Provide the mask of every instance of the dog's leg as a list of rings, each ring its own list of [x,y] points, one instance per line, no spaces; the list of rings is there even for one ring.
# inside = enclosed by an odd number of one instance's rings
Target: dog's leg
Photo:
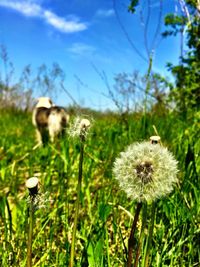
[[[36,139],[39,146],[42,146],[43,142],[42,141],[42,137],[41,133],[37,128],[36,131]]]
[[[49,133],[50,141],[53,143],[55,139],[56,135],[55,131],[51,126],[49,129]]]

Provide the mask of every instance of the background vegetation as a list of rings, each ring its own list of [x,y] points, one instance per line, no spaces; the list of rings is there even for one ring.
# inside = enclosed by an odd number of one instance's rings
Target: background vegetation
[[[172,151],[179,162],[179,183],[171,195],[157,202],[155,224],[151,253],[151,266],[195,267],[200,265],[200,252],[199,248],[200,232],[200,188],[199,184],[200,170],[200,113],[199,109],[200,75],[200,17],[199,2],[193,1],[185,1],[187,12],[179,17],[171,14],[165,18],[167,27],[164,37],[170,34],[183,34],[183,29],[187,34],[187,52],[181,55],[179,66],[168,65],[175,78],[175,84],[169,84],[165,78],[153,72],[151,66],[151,56],[149,55],[149,69],[146,75],[142,76],[137,73],[131,74],[119,74],[116,78],[116,85],[113,89],[108,86],[109,95],[118,109],[117,113],[109,111],[103,113],[85,110],[73,105],[68,110],[72,118],[79,113],[94,118],[90,133],[87,137],[83,165],[83,178],[75,257],[76,266],[124,266],[127,258],[127,244],[135,208],[135,203],[131,202],[119,188],[112,176],[112,169],[114,158],[132,142],[146,139],[155,134],[154,125],[162,139],[164,145]],[[50,144],[45,147],[35,149],[35,135],[31,120],[32,95],[35,84],[40,88],[42,94],[56,93],[52,90],[56,84],[63,85],[64,73],[56,63],[51,69],[44,65],[39,68],[37,75],[33,77],[30,66],[25,67],[20,81],[14,85],[11,82],[14,68],[8,57],[5,47],[2,47],[1,59],[5,70],[1,70],[0,91],[1,108],[0,113],[0,243],[0,266],[26,266],[26,256],[28,225],[28,208],[27,201],[28,193],[25,187],[25,180],[35,175],[40,181],[40,201],[35,214],[33,250],[33,266],[67,266],[69,262],[70,248],[71,243],[78,172],[78,164],[80,145],[77,140],[73,140],[67,135],[60,143]],[[132,97],[139,89],[141,102],[137,108],[131,101]],[[134,13],[139,1],[132,1],[128,10]],[[140,220],[138,228],[142,227]]]

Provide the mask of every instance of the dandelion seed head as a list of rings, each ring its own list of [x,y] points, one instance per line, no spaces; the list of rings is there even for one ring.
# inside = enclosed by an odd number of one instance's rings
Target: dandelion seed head
[[[28,196],[26,200],[27,204],[30,204],[32,202],[34,209],[35,210],[36,210],[44,208],[48,208],[46,207],[50,204],[48,203],[52,203],[52,201],[49,196],[49,192],[44,192],[46,193],[38,193],[38,194],[34,196],[34,198],[30,195]]]
[[[79,117],[77,117],[74,121],[72,125],[70,126],[69,133],[71,137],[86,137],[86,136],[88,133],[89,129],[91,125],[91,122],[87,119]]]
[[[80,126],[83,130],[83,128],[88,129],[86,128],[90,127],[90,121],[87,119],[82,119],[80,123]]]
[[[145,184],[151,181],[151,179],[153,171],[153,165],[151,161],[145,161],[140,163],[135,166],[135,173],[139,179],[141,179],[144,184]]]
[[[177,162],[172,154],[167,149],[163,147],[159,144],[152,144],[146,141],[141,143],[135,143],[131,145],[127,148],[125,152],[121,152],[119,157],[115,160],[113,169],[113,173],[115,177],[119,184],[120,188],[126,192],[128,197],[132,199],[140,202],[145,201],[152,201],[168,194],[172,191],[174,186],[177,182]]]

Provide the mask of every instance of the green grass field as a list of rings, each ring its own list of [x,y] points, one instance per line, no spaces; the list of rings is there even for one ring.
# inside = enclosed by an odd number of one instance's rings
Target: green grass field
[[[83,163],[83,176],[75,248],[75,266],[105,267],[126,266],[127,256],[127,245],[136,205],[136,203],[127,198],[126,194],[120,189],[112,174],[113,163],[116,157],[130,144],[136,141],[148,140],[151,135],[155,135],[153,125],[155,125],[164,145],[172,152],[179,163],[179,183],[170,195],[156,202],[156,210],[154,230],[150,258],[152,267],[189,267],[200,266],[200,180],[200,160],[199,156],[200,146],[200,127],[198,113],[189,120],[182,120],[172,113],[158,116],[154,114],[148,114],[144,123],[144,117],[139,113],[128,116],[128,128],[123,125],[117,116],[107,114],[94,118],[90,132],[86,139]],[[29,177],[36,176],[40,181],[40,202],[34,216],[33,245],[33,266],[51,267],[58,266],[68,266],[70,257],[70,249],[74,219],[80,146],[78,141],[71,138],[67,135],[61,143],[33,149],[36,143],[34,129],[31,123],[31,116],[21,112],[0,111],[0,267],[21,267],[26,266],[27,256],[28,222],[28,191],[25,186],[25,182]],[[139,266],[142,266],[142,259],[145,243],[143,241]],[[141,226],[141,217],[138,224],[138,230]],[[151,218],[147,217],[147,226]],[[139,229],[136,234],[136,240],[139,234]],[[143,234],[147,235],[147,228]]]

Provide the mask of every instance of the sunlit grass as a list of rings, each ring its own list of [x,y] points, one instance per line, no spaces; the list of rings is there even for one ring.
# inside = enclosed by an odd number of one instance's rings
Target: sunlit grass
[[[35,135],[30,116],[19,112],[15,114],[6,112],[0,116],[1,131],[0,136],[0,256],[0,266],[26,266],[28,221],[27,199],[28,195],[25,185],[26,179],[33,176],[39,177],[41,190],[44,195],[44,203],[35,212],[35,220],[33,232],[32,259],[34,266],[68,266],[70,257],[70,249],[72,238],[73,222],[77,183],[80,146],[67,137],[59,146],[52,144],[44,148],[33,149],[35,145]],[[112,176],[112,170],[114,159],[130,144],[135,141],[141,141],[145,136],[142,132],[142,116],[134,113],[129,119],[129,127],[128,131],[115,117],[98,118],[95,122],[91,133],[88,137],[84,152],[85,153],[79,215],[77,227],[74,260],[74,266],[107,267],[124,266],[127,261],[128,240],[136,204],[128,199],[124,193],[120,191]],[[151,114],[147,115],[147,127],[146,138],[154,134],[153,125],[155,125],[164,143],[174,154],[179,163],[179,185],[170,195],[157,203],[154,225],[154,232],[150,254],[151,266],[160,267],[168,266],[179,267],[198,266],[200,259],[199,245],[200,233],[199,223],[200,201],[199,175],[200,170],[199,161],[199,148],[198,127],[179,120],[172,113],[162,117],[157,117]],[[138,220],[138,228],[141,229],[142,220]],[[135,231],[135,237],[139,239],[139,231]],[[145,250],[145,244],[141,243],[141,251]],[[150,215],[147,219],[147,226],[151,219]],[[146,228],[143,235],[147,234]]]

